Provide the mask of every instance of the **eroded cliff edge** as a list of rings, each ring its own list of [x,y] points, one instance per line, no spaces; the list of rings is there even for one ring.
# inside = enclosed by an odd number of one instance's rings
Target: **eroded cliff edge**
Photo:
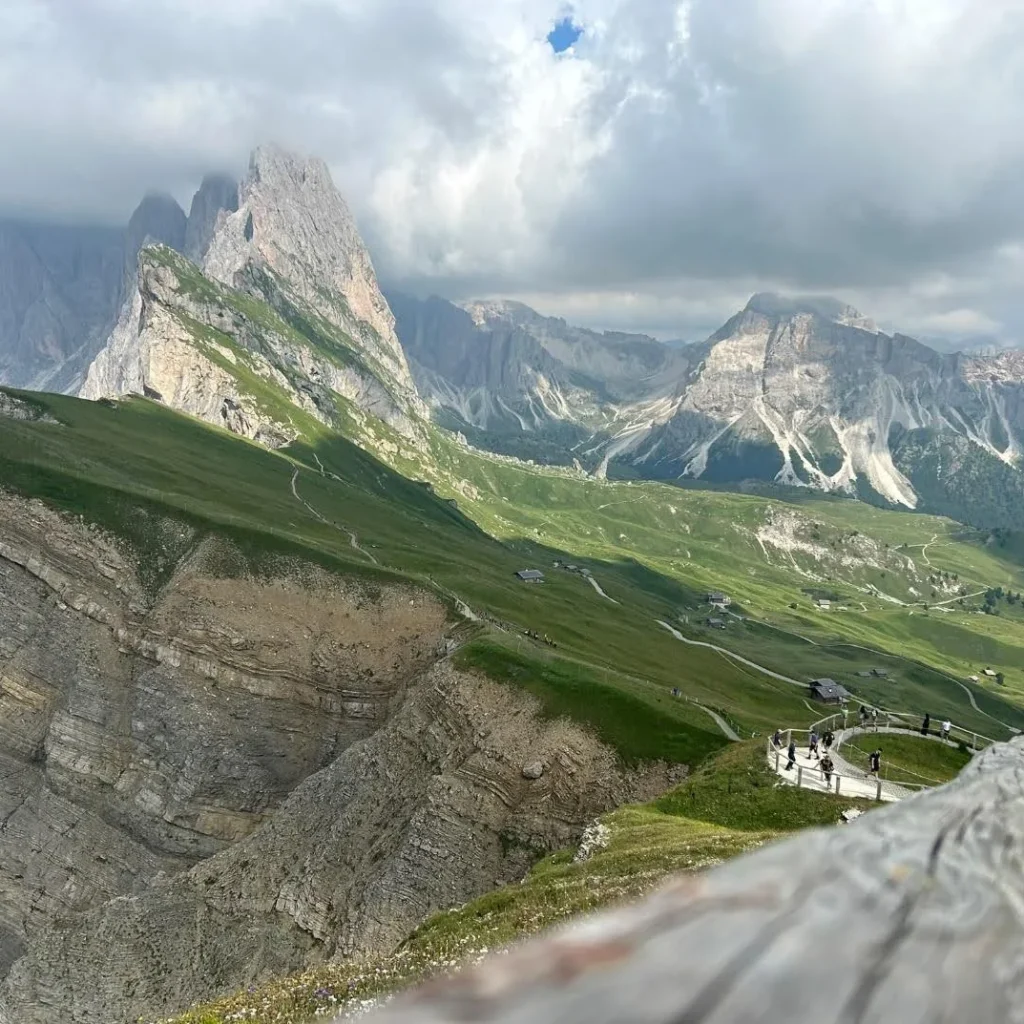
[[[326,958],[391,947],[428,914],[520,876],[538,853],[571,843],[590,817],[618,803],[654,794],[674,775],[665,765],[627,772],[610,749],[570,722],[544,720],[530,698],[488,680],[456,672],[446,657],[453,644],[448,611],[434,595],[410,584],[339,575],[307,563],[287,562],[257,571],[224,539],[188,535],[190,527],[177,521],[154,522],[183,554],[155,583],[121,543],[38,503],[0,494],[0,970],[0,1020],[7,1024],[131,1021]],[[546,767],[540,779],[525,779],[522,765],[539,761]]]

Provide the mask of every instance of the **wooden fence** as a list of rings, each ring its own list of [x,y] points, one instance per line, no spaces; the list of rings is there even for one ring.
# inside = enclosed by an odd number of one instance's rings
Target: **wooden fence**
[[[403,996],[371,1019],[376,1024],[448,1024],[455,1021],[500,1024],[727,1024],[767,1021],[825,1024],[939,1024],[943,1022],[1015,1022],[1024,1020],[1024,740],[986,748],[949,784],[865,814],[852,824],[803,832],[697,876],[683,877],[644,902],[601,914],[488,959],[478,967]]]

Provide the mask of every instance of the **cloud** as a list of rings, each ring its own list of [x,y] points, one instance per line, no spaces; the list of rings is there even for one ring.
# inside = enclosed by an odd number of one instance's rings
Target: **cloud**
[[[422,292],[532,295],[551,312],[574,311],[609,324],[683,335],[722,320],[751,287],[836,292],[899,324],[968,323],[963,310],[1012,334],[1024,326],[1016,254],[1024,244],[1024,135],[1017,128],[1024,95],[1024,4],[1017,0],[580,0],[569,7],[557,0],[218,0],[5,0],[0,15],[0,211],[122,222],[145,188],[165,188],[184,200],[203,171],[242,169],[249,147],[268,138],[325,156],[360,219],[383,277]],[[582,33],[565,53],[554,53],[547,36],[567,15]]]

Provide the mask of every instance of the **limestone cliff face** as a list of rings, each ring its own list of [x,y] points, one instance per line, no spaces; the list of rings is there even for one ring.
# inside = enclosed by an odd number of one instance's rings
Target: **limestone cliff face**
[[[186,227],[183,253],[200,266],[205,258],[221,215],[236,211],[238,207],[238,183],[223,175],[207,175],[193,197]]]
[[[333,426],[339,417],[338,396],[375,415],[407,435],[416,436],[420,422],[361,358],[360,349],[344,334],[293,300],[274,278],[254,266],[236,276],[239,283],[249,283],[248,293],[232,289],[205,278],[192,264],[164,247],[140,252],[135,289],[103,351],[94,360],[80,394],[90,399],[137,393],[162,401],[174,408],[274,447],[298,437],[312,419]],[[292,326],[293,321],[305,326],[306,334]],[[252,291],[262,296],[254,302]]]
[[[379,366],[383,377],[407,403],[415,402],[415,390],[403,350],[396,335],[394,318],[378,286],[372,263],[350,212],[322,160],[301,158],[274,146],[262,146],[252,153],[248,175],[240,186],[238,210],[219,219],[202,267],[209,277],[235,287],[244,286],[246,268],[253,264],[264,266],[313,309],[357,340],[372,366]]]
[[[436,410],[444,410],[472,428],[511,435],[544,432],[565,423],[590,432],[618,432],[635,419],[648,418],[650,409],[672,393],[689,364],[686,354],[643,335],[600,333],[570,326],[562,319],[542,316],[521,303],[503,301],[473,302],[463,308],[437,297],[423,300],[395,293],[389,299],[397,318],[399,335],[411,361],[419,391]]]
[[[302,161],[271,146],[254,152],[248,177],[239,187],[222,178],[208,178],[196,194],[187,224],[169,249],[185,249],[203,270],[163,249],[139,253],[138,269],[114,330],[92,364],[79,395],[92,399],[136,392],[160,399],[174,407],[268,444],[282,444],[303,433],[301,414],[334,425],[343,415],[334,396],[380,418],[408,438],[418,439],[426,410],[417,393],[388,308],[350,214],[321,161]]]
[[[146,530],[176,557],[162,582],[141,576],[134,556],[113,540],[27,500],[0,496],[0,847],[0,1020],[5,1024],[124,1024],[323,959],[390,947],[426,915],[520,876],[538,852],[569,845],[594,815],[625,800],[647,797],[668,785],[673,775],[659,766],[627,774],[610,751],[574,725],[543,720],[524,694],[454,671],[444,658],[452,643],[447,611],[433,596],[411,586],[344,580],[304,563],[273,578],[252,576],[230,544],[195,537],[178,521],[150,521]],[[522,767],[540,760],[546,767],[541,779],[524,779]]]
[[[727,480],[759,475],[785,484],[855,492],[859,480],[893,503],[915,508],[919,496],[898,465],[892,443],[902,433],[921,431],[968,438],[980,459],[989,458],[1016,467],[1024,434],[1024,374],[1014,352],[993,357],[942,355],[909,337],[884,334],[856,311],[829,300],[786,301],[775,295],[759,295],[700,347],[702,358],[694,372],[680,384],[671,418],[634,443],[629,457],[659,473]]]

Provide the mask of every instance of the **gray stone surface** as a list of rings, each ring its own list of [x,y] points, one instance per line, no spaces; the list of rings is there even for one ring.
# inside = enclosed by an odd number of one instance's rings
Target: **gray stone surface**
[[[364,588],[305,565],[277,580],[219,575],[229,549],[209,538],[197,547],[187,528],[171,521],[150,525],[171,549],[189,553],[158,592],[139,583],[132,557],[105,538],[34,503],[0,496],[0,885],[0,1017],[4,1024],[126,1024],[328,958],[390,948],[425,916],[521,876],[538,850],[572,846],[588,820],[620,802],[652,797],[679,775],[661,765],[626,774],[613,753],[573,724],[543,720],[528,696],[450,668],[447,612],[433,597],[405,585]],[[537,757],[550,767],[539,780],[524,780],[521,767]]]
[[[255,151],[248,176],[234,195],[230,182],[209,178],[196,195],[183,247],[196,256],[205,248],[205,280],[196,285],[196,268],[144,250],[139,255],[138,270],[114,330],[92,364],[79,395],[92,399],[138,393],[160,398],[169,405],[268,444],[277,446],[294,438],[298,429],[288,417],[278,416],[224,364],[236,362],[237,352],[223,346],[211,352],[211,344],[224,335],[248,353],[248,370],[282,388],[288,400],[327,424],[333,422],[335,393],[409,437],[418,439],[425,410],[416,392],[387,305],[379,291],[373,269],[348,210],[321,162],[300,160],[272,147]],[[288,320],[297,318],[333,335],[325,344],[289,328]],[[252,297],[282,313],[283,321],[253,313]]]
[[[204,178],[191,203],[185,234],[183,253],[200,266],[206,256],[221,213],[233,213],[238,207],[238,183],[225,175],[209,175]]]

